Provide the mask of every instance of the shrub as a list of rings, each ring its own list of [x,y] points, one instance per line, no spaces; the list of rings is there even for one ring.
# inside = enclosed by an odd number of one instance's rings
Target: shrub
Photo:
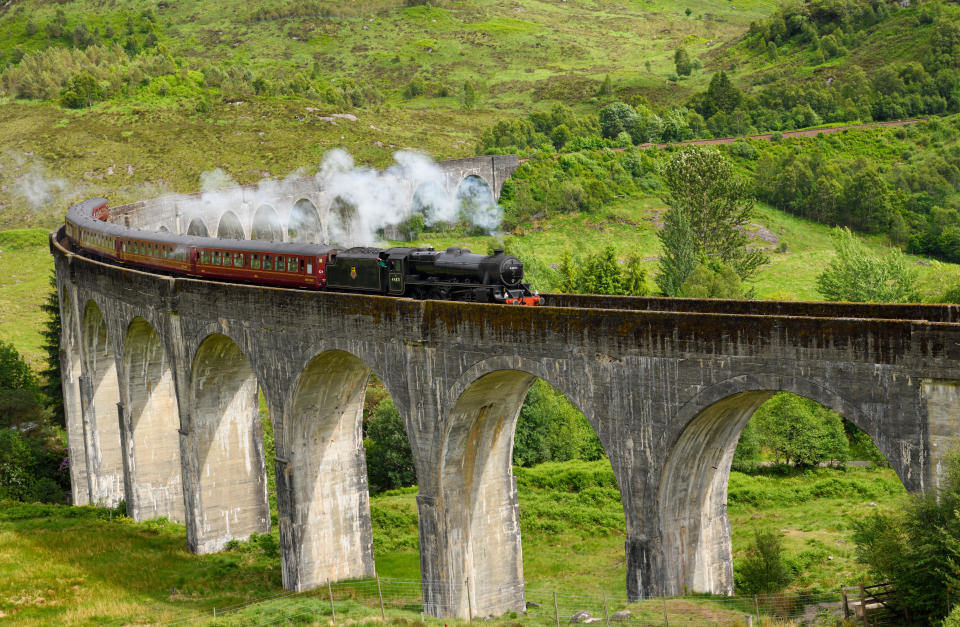
[[[887,513],[877,512],[865,519],[854,522],[854,536],[857,558],[868,566],[872,575],[879,581],[891,582],[897,590],[897,608],[908,613],[917,624],[934,624],[946,615],[948,609],[944,601],[960,580],[960,565],[956,559],[960,554],[960,455],[954,450],[945,461],[946,471],[938,490],[929,489],[912,497],[903,508]]]
[[[103,91],[93,76],[86,72],[82,72],[74,77],[61,92],[60,103],[67,108],[76,109],[88,107],[97,102],[101,101],[104,97]]]
[[[740,564],[736,577],[739,590],[744,594],[750,595],[775,593],[784,589],[793,580],[793,575],[783,555],[782,536],[776,532],[770,531],[762,532],[756,529],[753,544],[748,550],[748,555]]]

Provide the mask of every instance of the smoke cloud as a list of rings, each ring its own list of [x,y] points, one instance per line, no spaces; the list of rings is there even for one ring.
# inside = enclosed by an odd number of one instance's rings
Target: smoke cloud
[[[259,226],[288,231],[295,241],[327,243],[345,247],[376,244],[382,241],[384,228],[400,225],[414,213],[420,213],[426,225],[463,222],[488,232],[495,230],[501,222],[502,212],[485,182],[477,177],[467,177],[453,196],[446,193],[446,176],[436,163],[424,155],[413,151],[399,151],[394,154],[394,164],[382,171],[356,164],[352,156],[341,148],[325,153],[315,176],[316,183],[327,198],[332,199],[330,206],[317,208],[321,225],[310,208],[295,210],[283,224]],[[229,175],[219,168],[201,175],[202,194],[174,197],[187,224],[197,217],[209,225],[210,235],[217,236],[217,225],[233,221],[222,219],[229,211],[238,216],[253,215],[262,204],[276,208],[287,207],[302,191],[302,172],[293,173],[283,180],[264,180],[255,187],[252,206],[240,210],[243,204],[251,202],[250,191],[239,188]]]

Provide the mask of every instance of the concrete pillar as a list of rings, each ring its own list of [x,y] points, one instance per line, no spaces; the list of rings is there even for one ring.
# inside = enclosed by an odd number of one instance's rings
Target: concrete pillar
[[[184,520],[184,506],[181,479],[180,451],[178,438],[179,414],[171,367],[159,338],[148,322],[141,317],[131,323],[125,342],[123,396],[126,400],[121,418],[127,481],[127,510],[129,515],[137,521],[164,516],[177,521]]]
[[[180,445],[183,473],[184,503],[188,547],[199,554],[220,551],[231,539],[246,539],[253,533],[267,533],[270,528],[270,514],[268,502],[261,427],[259,422],[257,380],[246,358],[233,341],[223,335],[211,335],[198,349],[191,372],[189,410],[181,418]]]
[[[64,402],[64,408],[70,466],[72,501],[73,505],[85,505],[90,503],[86,448],[84,433],[83,408],[80,391],[79,374],[80,369],[79,356],[68,350],[60,349],[61,367],[61,380]]]
[[[505,370],[489,374],[475,381],[458,400],[446,422],[439,481],[422,481],[418,504],[420,517],[421,565],[426,610],[432,615],[461,617],[496,615],[525,609],[519,517],[516,484],[512,472],[513,435],[522,402],[535,378],[524,372]]]
[[[375,575],[366,465],[362,439],[362,411],[369,371],[359,359],[345,352],[331,350],[313,359],[298,379],[290,408],[283,418],[283,437],[278,442],[277,473],[278,507],[283,563],[284,588],[298,591],[312,588],[329,581],[369,577]]]
[[[692,592],[728,595],[733,593],[732,547],[727,507],[727,490],[730,468],[739,436],[754,411],[772,396],[772,392],[748,392],[733,395],[704,409],[687,425],[670,451],[661,477],[658,524],[647,530],[646,537],[631,537],[627,542],[628,596],[632,600],[647,596],[674,595]],[[644,512],[625,511],[629,529],[635,521],[644,519]],[[660,574],[653,568],[659,564],[662,568]]]
[[[922,390],[928,416],[929,431],[930,483],[936,490],[940,488],[947,472],[946,459],[951,452],[960,452],[960,381],[927,379],[922,381]]]
[[[80,381],[81,403],[83,409],[90,503],[112,507],[117,505],[125,498],[123,466],[117,405],[120,401],[116,363],[99,310],[91,301],[85,315],[83,329],[85,353],[84,374]]]

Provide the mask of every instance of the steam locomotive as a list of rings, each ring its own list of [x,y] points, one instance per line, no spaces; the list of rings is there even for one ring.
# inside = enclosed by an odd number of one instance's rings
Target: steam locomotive
[[[492,255],[477,254],[455,246],[440,252],[431,248],[396,247],[387,249],[359,247],[345,249],[319,244],[283,243],[253,240],[234,240],[144,231],[109,222],[109,209],[105,199],[95,197],[69,207],[65,222],[65,233],[71,247],[86,254],[114,262],[159,272],[201,278],[244,282],[275,286],[375,294],[424,299],[437,299],[535,306],[544,304],[543,298],[531,291],[523,279],[523,262],[499,249]]]

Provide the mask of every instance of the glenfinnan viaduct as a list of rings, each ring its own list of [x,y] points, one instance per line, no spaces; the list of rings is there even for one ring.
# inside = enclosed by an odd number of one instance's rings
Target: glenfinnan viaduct
[[[62,311],[62,360],[75,504],[125,502],[130,516],[139,520],[164,515],[186,523],[188,546],[197,553],[217,552],[230,540],[270,530],[266,472],[276,472],[284,587],[301,591],[332,580],[373,576],[374,560],[361,421],[365,385],[371,372],[382,380],[403,417],[417,466],[421,572],[426,610],[432,616],[481,616],[525,609],[517,492],[511,466],[514,431],[521,403],[537,377],[562,391],[586,415],[606,449],[621,491],[626,520],[627,590],[632,599],[691,591],[732,593],[731,535],[726,510],[728,473],[737,438],[752,412],[778,389],[793,392],[835,409],[870,435],[910,491],[937,485],[944,455],[960,435],[960,308],[951,306],[871,305],[550,295],[542,308],[387,298],[266,288],[153,275],[73,255],[55,234],[51,239]],[[189,218],[164,199],[113,210],[111,219],[131,219],[141,227],[185,231]],[[258,412],[258,387],[268,403],[276,440],[276,467],[266,470]],[[306,191],[276,213],[307,200],[323,217],[323,190]],[[495,159],[484,157],[488,172],[475,172],[497,190]],[[442,165],[462,177],[469,173],[471,159]],[[236,214],[241,223],[258,208],[246,207]]]

